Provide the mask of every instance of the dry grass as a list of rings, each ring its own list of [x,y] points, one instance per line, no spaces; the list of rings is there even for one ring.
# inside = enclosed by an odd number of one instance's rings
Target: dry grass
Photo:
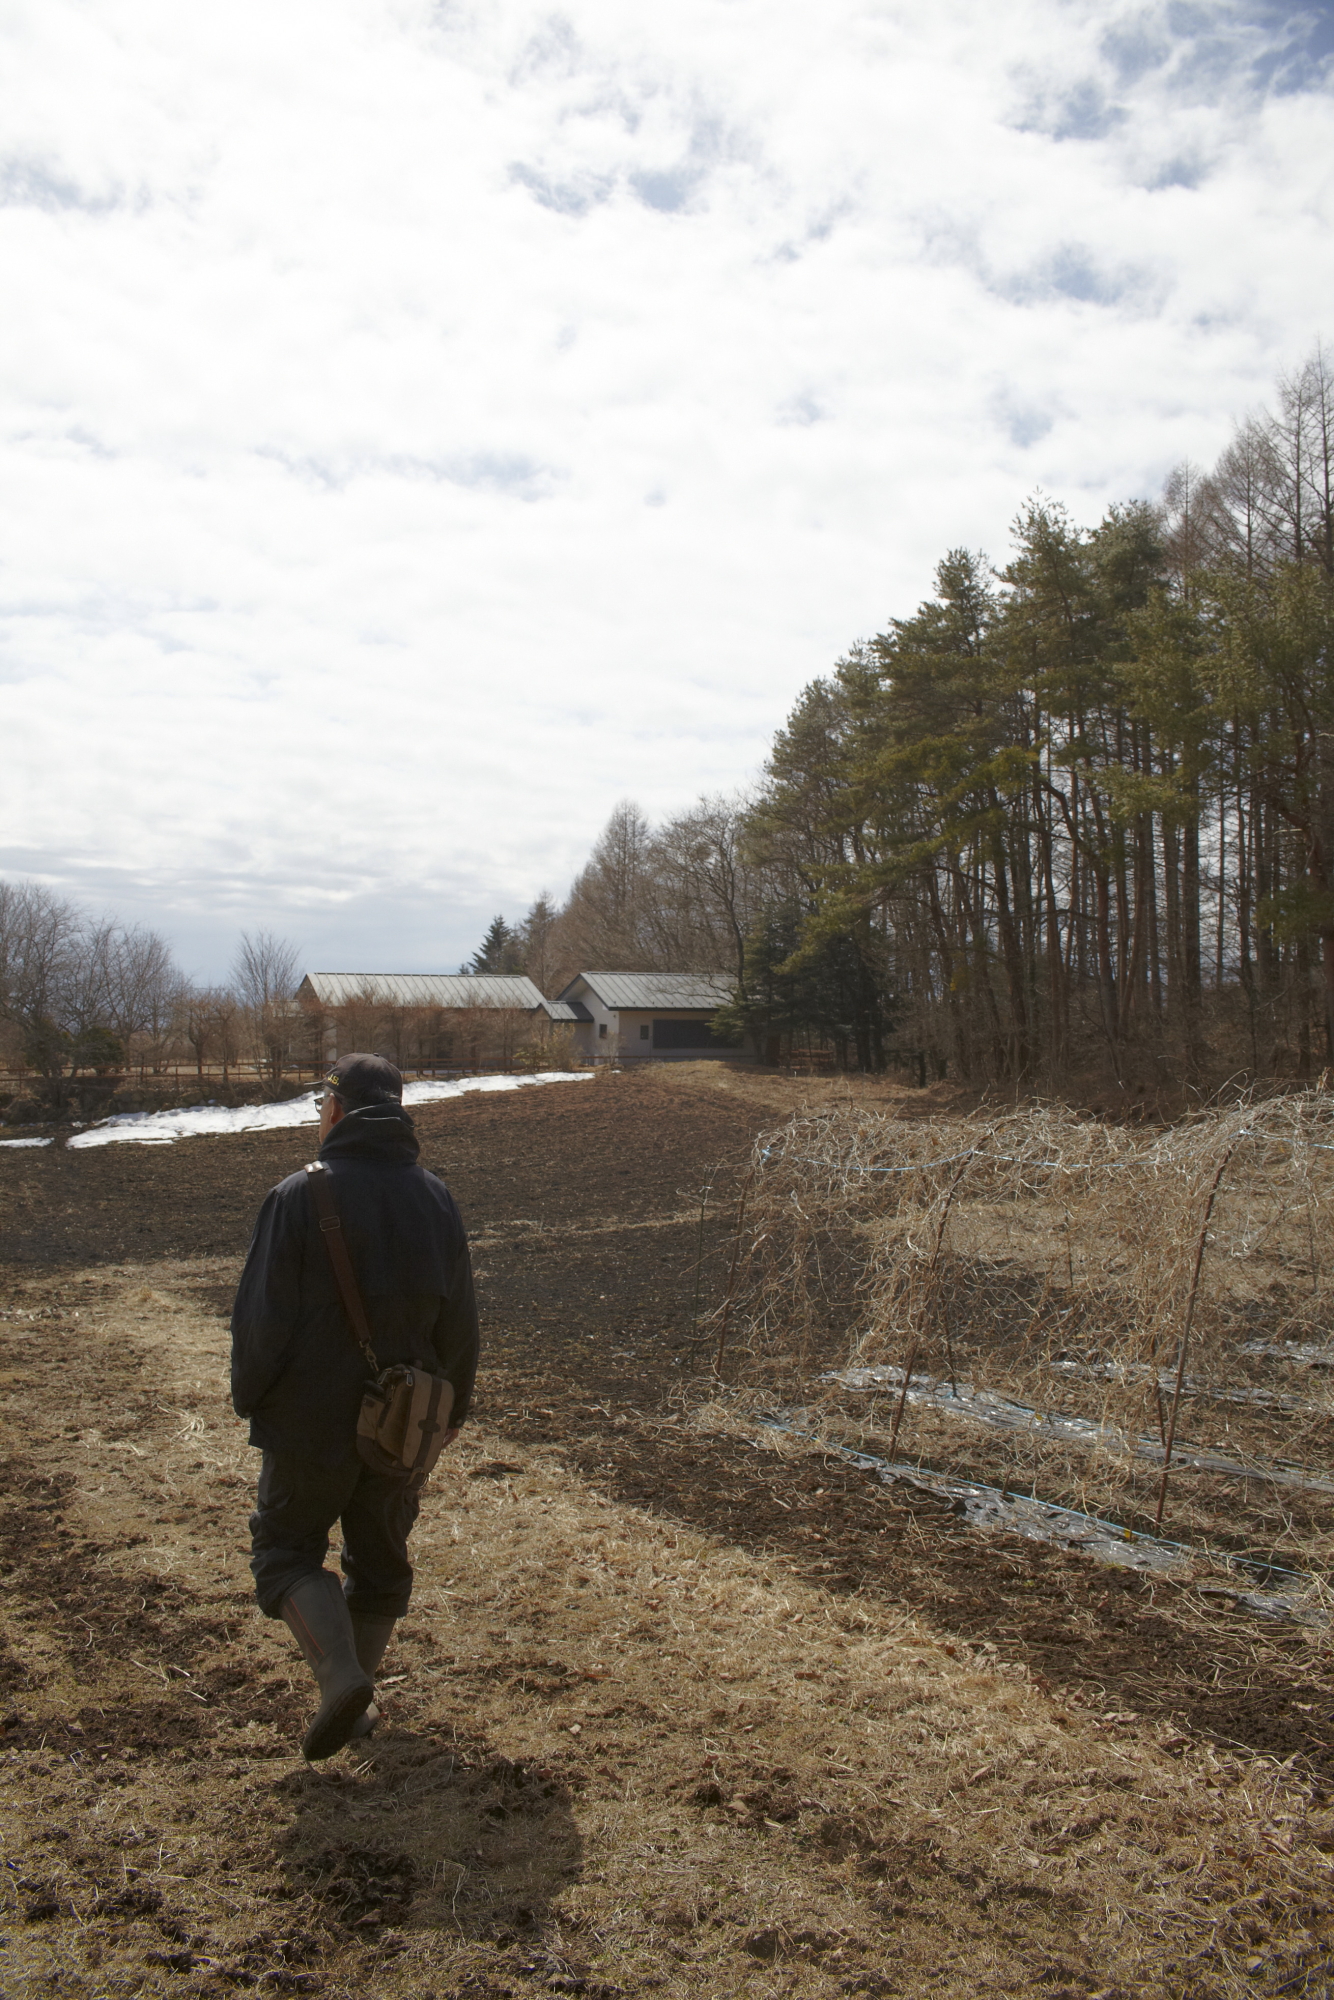
[[[1054,1699],[1023,1672],[884,1603],[834,1597],[734,1548],[608,1501],[567,1470],[556,1447],[530,1452],[470,1429],[428,1501],[417,1538],[418,1596],[391,1658],[390,1726],[367,1757],[308,1772],[289,1750],[305,1677],[284,1632],[248,1609],[242,1533],[252,1462],[223,1398],[224,1329],[196,1301],[213,1268],[180,1264],[62,1283],[54,1313],[79,1312],[80,1350],[90,1357],[78,1413],[79,1480],[67,1511],[106,1580],[132,1603],[151,1584],[174,1592],[174,1624],[149,1643],[73,1651],[17,1573],[8,1579],[0,1620],[44,1718],[42,1746],[9,1753],[0,1803],[13,1917],[40,1891],[57,1906],[45,1921],[10,1925],[5,1993],[222,1993],[259,1980],[265,1989],[383,1996],[518,1994],[811,1995],[1239,1995],[1327,1956],[1326,1880],[1334,1823],[1290,1772],[1195,1745],[1171,1731]],[[40,1454],[70,1426],[70,1365],[59,1352],[27,1370],[7,1416],[10,1448]],[[153,1693],[159,1733],[212,1677],[219,1688],[203,1749],[118,1751],[117,1713]],[[49,1753],[63,1718],[111,1715],[110,1762]],[[56,1288],[31,1285],[23,1309],[40,1312]]]
[[[1328,1560],[1334,1452],[1330,1377],[1288,1350],[1326,1346],[1329,1282],[1322,1239],[1334,1188],[1334,1097],[1315,1091],[1206,1111],[1162,1133],[1112,1127],[1048,1105],[911,1122],[880,1108],[849,1102],[797,1115],[758,1143],[737,1217],[725,1294],[710,1323],[727,1378],[768,1399],[819,1405],[830,1433],[1135,1523],[1230,1548],[1252,1548],[1299,1567]],[[1037,1422],[1009,1436],[960,1419],[966,1399],[917,1400],[933,1385],[966,1385],[1103,1428],[1097,1440],[1072,1440]],[[848,1366],[882,1371],[873,1400],[826,1378]],[[1247,1479],[1189,1465],[1193,1445],[1259,1471]]]

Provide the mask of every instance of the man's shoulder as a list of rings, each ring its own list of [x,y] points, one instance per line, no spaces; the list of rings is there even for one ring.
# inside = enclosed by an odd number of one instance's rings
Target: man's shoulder
[[[429,1168],[419,1165],[416,1171],[430,1188],[434,1197],[442,1200],[452,1210],[456,1208],[455,1200],[443,1176]]]
[[[413,1187],[425,1194],[432,1205],[446,1209],[451,1215],[458,1216],[457,1204],[442,1176],[417,1161],[386,1162],[350,1155],[328,1162],[335,1191],[342,1183],[350,1190],[396,1189],[400,1196],[406,1187]],[[275,1194],[291,1187],[302,1187],[307,1177],[303,1168],[274,1190]]]
[[[416,1170],[429,1190],[431,1199],[447,1218],[450,1224],[462,1233],[464,1227],[460,1211],[454,1196],[442,1176],[431,1169],[419,1165]]]
[[[270,1191],[269,1200],[285,1205],[299,1199],[304,1200],[308,1180],[307,1169],[303,1166],[280,1181]]]

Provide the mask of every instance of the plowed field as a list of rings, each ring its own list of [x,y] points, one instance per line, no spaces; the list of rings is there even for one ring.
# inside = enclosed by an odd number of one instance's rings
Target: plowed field
[[[800,1089],[699,1067],[454,1101],[419,1113],[425,1156],[454,1186],[473,1233],[486,1340],[479,1410],[436,1480],[415,1541],[418,1593],[387,1660],[386,1719],[366,1752],[309,1769],[293,1751],[309,1701],[306,1673],[284,1629],[260,1619],[249,1593],[245,1525],[256,1462],[226,1399],[227,1310],[254,1211],[268,1185],[310,1156],[308,1132],[187,1140],[170,1147],[0,1152],[0,1860],[0,1991],[7,1995],[311,1993],[364,1996],[704,1995],[1205,1996],[1329,1992],[1334,1704],[1325,1636],[1213,1610],[1185,1589],[967,1531],[942,1505],[904,1501],[838,1461],[701,1426],[694,1327],[700,1188],[712,1178],[702,1289],[714,1297],[739,1163]]]

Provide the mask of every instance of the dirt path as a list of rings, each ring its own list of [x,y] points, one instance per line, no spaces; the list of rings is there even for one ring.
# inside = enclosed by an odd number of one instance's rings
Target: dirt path
[[[475,1223],[491,1343],[483,1405],[423,1514],[417,1596],[390,1661],[392,1713],[369,1756],[310,1771],[291,1752],[308,1696],[288,1635],[253,1611],[243,1532],[254,1463],[225,1400],[226,1307],[253,1206],[271,1180],[309,1154],[304,1134],[0,1159],[0,1190],[30,1201],[0,1304],[0,1682],[0,1809],[6,1880],[0,1991],[90,1995],[270,1991],[362,1995],[699,1994],[1201,1995],[1326,1990],[1330,1818],[1312,1773],[1329,1735],[1309,1648],[1225,1629],[1213,1664],[1263,1677],[1252,1736],[1283,1757],[1293,1728],[1299,1764],[1217,1745],[1219,1709],[1183,1724],[1184,1691],[1209,1685],[1203,1615],[1080,1561],[1009,1547],[1001,1561],[950,1521],[902,1509],[845,1469],[700,1429],[676,1393],[689,1375],[696,1195],[705,1171],[739,1158],[771,1103],[651,1078],[458,1103],[423,1116],[428,1158],[444,1165]],[[125,1259],[131,1217],[143,1211],[153,1253]],[[1108,1668],[1114,1643],[1133,1653],[1134,1692]]]

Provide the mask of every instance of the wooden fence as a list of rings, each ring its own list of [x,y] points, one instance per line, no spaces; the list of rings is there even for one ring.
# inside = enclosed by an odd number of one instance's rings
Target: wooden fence
[[[250,1061],[222,1063],[173,1062],[131,1064],[115,1071],[81,1071],[60,1079],[66,1086],[79,1088],[104,1087],[109,1091],[123,1087],[179,1089],[209,1085],[270,1087],[268,1068]],[[401,1072],[406,1081],[449,1079],[462,1076],[517,1073],[522,1066],[512,1062],[469,1066],[442,1062],[403,1065]],[[17,1094],[38,1088],[46,1079],[37,1071],[24,1066],[0,1063],[0,1090]],[[283,1085],[315,1085],[330,1065],[288,1063],[283,1067]]]

